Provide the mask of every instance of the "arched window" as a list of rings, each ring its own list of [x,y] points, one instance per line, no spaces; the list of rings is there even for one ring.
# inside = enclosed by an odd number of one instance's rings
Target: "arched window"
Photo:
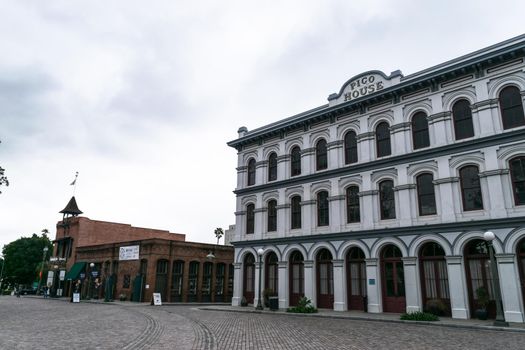
[[[419,210],[419,215],[423,216],[436,214],[436,207],[435,194],[433,180],[433,175],[428,173],[419,175],[416,179]]]
[[[267,221],[268,227],[268,232],[275,231],[277,230],[277,204],[276,200],[270,200],[268,203],[268,223]]]
[[[247,181],[248,186],[254,185],[255,183],[256,172],[255,159],[251,158],[248,163],[248,183]]]
[[[508,129],[516,127],[525,125],[525,119],[521,95],[520,91],[517,87],[509,86],[503,89],[502,89],[499,95],[499,100],[503,125],[503,129]]]
[[[273,181],[277,179],[277,154],[273,152],[272,152],[269,157],[268,162],[268,181]]]
[[[255,216],[254,209],[254,204],[248,204],[246,208],[246,233],[249,234],[253,234],[254,232],[254,214]]]
[[[483,209],[483,205],[482,194],[480,184],[479,171],[477,166],[465,166],[459,170],[460,183],[462,192],[463,210],[465,211],[478,210]]]
[[[301,228],[301,197],[299,196],[295,196],[291,198],[291,229],[297,229]]]
[[[290,257],[290,261],[289,280],[291,285],[290,288],[290,305],[294,306],[298,305],[299,300],[304,296],[304,259],[302,255],[299,251],[294,251]]]
[[[176,301],[178,302],[182,302],[183,275],[184,267],[184,261],[178,260],[173,262],[172,275],[171,298],[172,303]]]
[[[317,194],[317,206],[318,226],[328,226],[329,224],[329,211],[328,192],[326,191],[322,191]]]
[[[421,287],[422,291],[424,309],[428,312],[432,312],[432,305],[430,301],[437,299],[441,300],[446,308],[446,310],[439,310],[446,315],[450,315],[450,299],[447,268],[445,257],[445,253],[442,247],[438,244],[434,242],[428,242],[421,247],[419,256],[420,264]]]
[[[358,161],[357,140],[356,134],[354,131],[351,131],[347,132],[344,138],[345,163],[346,164],[356,163]]]
[[[391,150],[390,133],[389,126],[386,122],[382,122],[376,126],[376,139],[377,155],[378,159],[380,157],[387,156],[391,154]]]
[[[365,306],[367,293],[366,270],[365,256],[362,250],[357,247],[351,247],[346,256],[347,264],[347,288],[348,308],[351,310],[365,310]]]
[[[395,202],[393,180],[385,180],[379,183],[380,210],[380,215],[382,220],[389,219],[396,219],[395,206]]]
[[[455,135],[455,139],[458,140],[473,137],[474,133],[472,119],[472,113],[469,101],[462,99],[453,104],[452,110],[454,126]]]
[[[332,254],[325,247],[318,252],[316,261],[317,263],[317,306],[320,308],[333,308],[334,289],[333,278],[333,271]]]
[[[296,176],[301,174],[301,152],[300,147],[296,146],[292,148],[291,153],[291,176]]]
[[[225,270],[226,265],[223,263],[218,263],[217,265],[216,263],[215,280],[215,302],[223,302],[224,300]]]
[[[424,112],[417,112],[412,119],[412,126],[413,148],[418,149],[427,147],[430,145],[429,136],[427,116]]]
[[[189,265],[188,286],[188,302],[195,302],[197,301],[198,289],[199,267],[199,262],[195,261],[191,261]]]
[[[248,303],[253,303],[254,298],[255,284],[255,257],[251,254],[247,254],[244,260],[243,288],[243,295],[246,299]]]
[[[322,170],[327,169],[328,162],[327,157],[327,145],[326,140],[322,139],[317,142],[316,147],[316,170]]]
[[[352,223],[360,221],[360,206],[358,192],[359,194],[359,188],[356,186],[349,186],[346,190],[346,194],[347,216],[347,223]]]
[[[205,262],[203,266],[203,276],[202,280],[201,297],[201,301],[204,302],[209,302],[211,301],[212,287],[212,281],[213,263],[209,262]]]
[[[512,182],[512,187],[515,201],[515,205],[525,205],[525,156],[514,158],[509,162]]]

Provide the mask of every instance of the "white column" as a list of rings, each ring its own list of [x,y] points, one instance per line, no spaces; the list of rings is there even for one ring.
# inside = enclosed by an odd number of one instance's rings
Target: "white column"
[[[366,265],[367,289],[367,295],[368,303],[367,308],[368,312],[373,313],[382,313],[382,304],[381,297],[380,282],[378,278],[379,274],[378,267],[379,258],[371,258],[365,259]]]
[[[304,264],[304,291],[305,297],[311,300],[313,305],[316,306],[317,304],[315,286],[316,285],[315,281],[314,268],[314,261],[310,260],[305,260],[303,264]]]
[[[254,213],[254,237],[257,239],[263,239],[263,233],[266,229],[266,226],[264,222],[267,212],[267,208],[263,206],[262,193],[257,193],[256,197],[256,203]]]
[[[288,266],[288,261],[279,261],[278,264],[278,289],[279,305],[279,309],[287,309],[289,306],[289,298],[288,300],[289,293],[289,289]]]
[[[515,254],[496,254],[496,257],[499,275],[505,320],[509,322],[524,322],[524,316],[521,307],[520,308],[521,295],[518,283],[519,279],[515,263]]]
[[[347,311],[346,294],[346,285],[344,275],[344,260],[332,260],[333,268],[334,297],[334,311]]]
[[[232,306],[240,306],[243,295],[242,294],[243,287],[242,282],[243,284],[242,271],[242,263],[234,263],[234,276],[233,281],[234,287],[232,299]]]
[[[467,289],[463,277],[463,273],[462,256],[446,256],[449,286],[452,318],[465,319],[469,319],[469,313],[467,301],[468,301],[466,293]]]
[[[405,292],[406,300],[406,313],[412,312],[421,311],[421,302],[419,292],[419,287],[417,281],[417,270],[416,266],[417,258],[415,257],[403,257],[402,259],[404,267]]]

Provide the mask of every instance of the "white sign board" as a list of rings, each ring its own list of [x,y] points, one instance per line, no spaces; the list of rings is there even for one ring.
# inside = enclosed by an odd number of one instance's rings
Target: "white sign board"
[[[161,293],[153,293],[153,304],[156,305],[162,305],[161,297]]]
[[[52,285],[54,277],[54,271],[50,270],[48,272],[47,283],[48,287],[50,285]]]
[[[139,258],[139,245],[134,245],[136,246],[130,246],[120,247],[119,254],[119,259],[120,261],[125,260],[138,260]]]
[[[64,281],[66,272],[65,270],[60,270],[59,275],[59,277],[60,281]]]
[[[80,301],[80,293],[73,293],[73,303],[79,303]]]

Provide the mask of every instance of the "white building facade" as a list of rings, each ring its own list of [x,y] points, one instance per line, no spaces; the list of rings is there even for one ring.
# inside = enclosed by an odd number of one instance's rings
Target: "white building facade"
[[[305,295],[318,307],[341,311],[360,310],[377,313],[423,311],[436,299],[445,306],[445,313],[455,318],[471,318],[476,310],[479,289],[483,288],[494,299],[488,251],[482,234],[489,230],[496,234],[493,244],[501,286],[504,314],[507,321],[524,322],[525,298],[525,34],[509,40],[407,76],[396,70],[388,76],[379,71],[364,72],[348,80],[338,92],[329,96],[328,104],[251,131],[240,127],[238,139],[227,143],[238,150],[235,230],[230,240],[236,249],[233,305],[240,305],[243,299],[257,305],[259,289],[279,297],[279,308],[288,308]],[[495,315],[495,303],[491,301],[488,314]],[[257,250],[264,250],[260,265]]]

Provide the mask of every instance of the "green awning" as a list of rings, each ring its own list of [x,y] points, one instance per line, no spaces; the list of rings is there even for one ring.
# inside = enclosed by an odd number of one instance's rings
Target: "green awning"
[[[76,262],[66,274],[65,276],[65,280],[74,280],[78,278],[79,274],[83,271],[86,264],[86,262]]]

